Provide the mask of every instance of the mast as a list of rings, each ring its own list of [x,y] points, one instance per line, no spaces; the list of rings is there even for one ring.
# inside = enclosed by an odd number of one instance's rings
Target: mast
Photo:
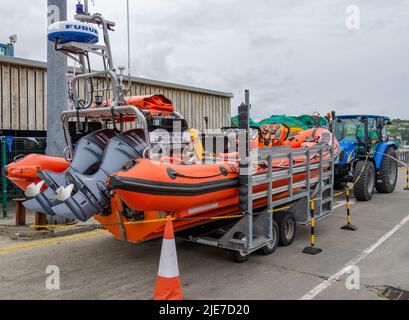
[[[55,156],[62,157],[65,146],[65,142],[62,128],[60,122],[60,114],[64,111],[66,111],[68,106],[67,83],[66,75],[67,73],[67,57],[62,53],[55,51],[54,44],[47,41],[47,148],[46,153],[51,156]],[[67,20],[67,5],[66,0],[48,0],[48,25],[49,25],[55,22]]]

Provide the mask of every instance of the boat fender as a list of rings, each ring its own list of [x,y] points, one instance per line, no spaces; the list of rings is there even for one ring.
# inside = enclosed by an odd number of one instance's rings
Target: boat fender
[[[174,170],[171,168],[167,168],[167,172],[169,176],[172,180],[176,180],[177,176],[178,178],[178,173]]]
[[[225,167],[221,167],[219,168],[221,173],[223,176],[227,176],[228,175],[228,171]]]

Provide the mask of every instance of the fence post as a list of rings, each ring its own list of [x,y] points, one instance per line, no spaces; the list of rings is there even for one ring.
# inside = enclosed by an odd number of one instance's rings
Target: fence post
[[[2,204],[3,218],[7,218],[8,217],[7,206],[7,181],[6,177],[2,174],[2,179],[1,177],[2,185],[1,189],[2,195]],[[4,168],[7,164],[7,159],[6,155],[7,151],[7,143],[5,137],[1,137],[1,168]]]

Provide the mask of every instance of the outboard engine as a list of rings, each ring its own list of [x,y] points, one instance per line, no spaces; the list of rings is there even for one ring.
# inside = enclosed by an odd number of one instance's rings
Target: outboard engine
[[[140,129],[134,129],[117,136],[110,140],[104,154],[102,163],[98,171],[93,175],[81,174],[77,172],[71,171],[67,173],[67,182],[74,184],[73,196],[65,200],[65,202],[51,208],[55,214],[66,218],[87,221],[94,215],[101,212],[109,207],[109,191],[107,187],[107,181],[109,176],[118,171],[125,169],[125,166],[131,161],[138,158],[142,158],[147,147],[144,130]],[[68,190],[68,194],[72,190]]]
[[[56,173],[48,170],[42,171],[37,174],[47,186],[48,188],[45,192],[37,194],[34,198],[24,202],[24,206],[28,209],[38,212],[54,215],[52,207],[62,202],[62,199],[58,199],[57,191],[62,187],[67,187],[69,184],[66,179],[67,176],[74,173],[79,173],[87,175],[92,175],[98,170],[102,160],[105,149],[110,139],[116,136],[117,134],[113,129],[104,129],[92,133],[80,139],[75,151],[71,166],[64,173]]]

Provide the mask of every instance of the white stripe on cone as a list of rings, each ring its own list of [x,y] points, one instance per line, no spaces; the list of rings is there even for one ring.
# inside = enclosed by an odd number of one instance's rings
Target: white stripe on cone
[[[163,239],[162,249],[161,254],[159,267],[158,276],[165,278],[174,278],[179,277],[179,272],[177,256],[176,249],[175,239]]]

